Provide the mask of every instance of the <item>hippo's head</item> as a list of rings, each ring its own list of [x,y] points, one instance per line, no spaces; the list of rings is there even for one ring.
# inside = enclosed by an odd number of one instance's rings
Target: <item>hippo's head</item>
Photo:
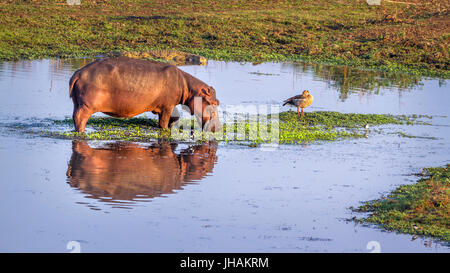
[[[217,106],[219,105],[219,101],[216,97],[216,92],[214,88],[210,86],[205,86],[200,87],[196,90],[195,95],[188,103],[189,108],[191,109],[191,113],[196,115],[198,121],[202,124],[202,128],[206,131],[214,132],[219,131],[222,127],[219,120]]]

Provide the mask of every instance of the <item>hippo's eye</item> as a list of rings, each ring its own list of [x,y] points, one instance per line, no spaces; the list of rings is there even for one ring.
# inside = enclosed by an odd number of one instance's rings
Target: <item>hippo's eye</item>
[[[203,93],[208,96],[210,95],[210,91],[211,90],[207,89],[202,88]]]

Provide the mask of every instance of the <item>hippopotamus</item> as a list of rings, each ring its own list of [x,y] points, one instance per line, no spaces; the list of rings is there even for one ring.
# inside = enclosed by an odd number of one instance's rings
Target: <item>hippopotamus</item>
[[[74,105],[73,118],[76,132],[84,132],[86,124],[91,115],[97,112],[101,112],[110,116],[122,118],[129,118],[148,111],[159,115],[159,128],[169,128],[179,119],[179,113],[174,107],[179,104],[187,106],[191,115],[195,115],[202,128],[214,132],[221,129],[217,111],[219,101],[216,97],[216,90],[202,81],[170,64],[155,61],[135,59],[122,56],[100,59],[95,61],[74,72],[69,83],[69,93]]]

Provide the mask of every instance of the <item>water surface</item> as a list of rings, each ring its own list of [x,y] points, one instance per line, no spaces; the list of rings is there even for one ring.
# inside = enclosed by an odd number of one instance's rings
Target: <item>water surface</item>
[[[432,126],[387,126],[387,132],[402,131],[420,138],[402,138],[395,134],[370,132],[367,139],[312,143],[307,145],[282,145],[271,151],[233,145],[210,143],[199,145],[159,143],[140,143],[60,140],[24,133],[22,129],[39,126],[44,120],[69,118],[73,109],[68,94],[68,80],[74,71],[90,60],[53,60],[6,62],[0,64],[0,153],[1,193],[0,252],[68,252],[66,246],[69,241],[79,241],[83,252],[368,252],[366,246],[369,241],[379,241],[382,252],[449,252],[449,246],[422,238],[412,240],[412,236],[386,232],[370,226],[357,225],[345,220],[354,216],[349,207],[359,205],[361,201],[375,199],[401,185],[415,182],[418,178],[413,175],[425,167],[449,164],[450,136],[448,81],[357,70],[344,67],[303,64],[266,63],[262,64],[211,62],[206,66],[186,66],[181,68],[213,86],[222,105],[255,105],[276,104],[308,88],[316,100],[305,112],[322,110],[342,112],[433,115]]]

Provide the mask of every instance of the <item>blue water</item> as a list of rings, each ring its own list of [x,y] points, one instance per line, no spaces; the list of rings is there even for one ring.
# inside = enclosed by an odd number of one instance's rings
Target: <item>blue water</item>
[[[210,61],[207,66],[186,66],[181,68],[215,87],[222,107],[229,105],[256,105],[275,104],[308,88],[316,100],[305,112],[320,110],[365,113],[420,114],[432,115],[432,126],[418,125],[387,126],[370,129],[368,138],[314,143],[303,145],[281,145],[272,151],[226,144],[179,145],[122,143],[95,141],[75,143],[69,140],[53,139],[23,132],[28,128],[37,126],[47,119],[62,119],[71,115],[72,103],[68,96],[68,80],[75,69],[83,65],[83,60],[54,60],[5,62],[0,65],[0,209],[0,252],[68,252],[67,243],[78,240],[82,252],[370,252],[366,247],[370,241],[378,241],[382,252],[450,252],[448,246],[427,238],[412,240],[412,236],[387,232],[373,226],[358,225],[345,220],[357,216],[349,208],[367,200],[375,199],[403,184],[413,183],[419,178],[413,175],[425,167],[449,164],[450,134],[448,81],[407,77],[345,68],[302,64],[263,63],[259,65]],[[397,136],[398,130],[421,138],[408,138]]]

